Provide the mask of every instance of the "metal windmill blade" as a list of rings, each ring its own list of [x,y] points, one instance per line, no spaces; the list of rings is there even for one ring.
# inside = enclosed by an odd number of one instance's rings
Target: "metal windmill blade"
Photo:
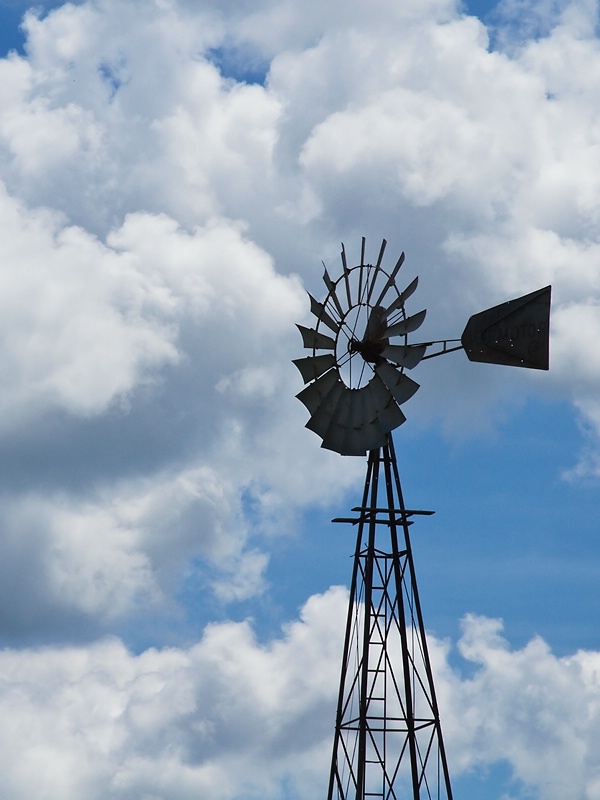
[[[363,237],[360,264],[348,268],[344,245],[341,252],[342,274],[333,281],[325,267],[323,279],[328,294],[322,303],[309,294],[311,312],[315,318],[314,327],[298,326],[305,348],[312,351],[310,355],[294,361],[307,385],[297,396],[312,414],[306,426],[322,437],[322,447],[347,455],[364,455],[368,451],[385,445],[387,435],[407,419],[399,407],[417,391],[418,385],[403,372],[415,367],[425,355],[426,346],[410,346],[407,337],[421,326],[425,316],[425,310],[408,316],[403,304],[414,292],[418,283],[417,277],[400,292],[396,286],[396,278],[405,258],[403,253],[389,273],[381,266],[387,242],[382,242],[375,264],[365,263],[365,241]]]

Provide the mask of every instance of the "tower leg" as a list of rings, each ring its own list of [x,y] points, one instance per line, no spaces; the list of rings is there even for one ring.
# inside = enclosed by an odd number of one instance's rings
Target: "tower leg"
[[[392,439],[389,435],[387,446],[370,452],[362,503],[356,518],[348,520],[358,526],[343,654],[328,800],[366,800],[371,797],[386,800],[453,800],[440,720],[417,585],[409,533],[412,516],[418,513],[405,508]]]

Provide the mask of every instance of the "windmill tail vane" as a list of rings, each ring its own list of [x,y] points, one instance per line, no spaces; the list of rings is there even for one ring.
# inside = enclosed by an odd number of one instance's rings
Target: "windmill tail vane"
[[[365,262],[366,240],[362,238],[360,263],[349,268],[344,245],[341,252],[342,274],[334,281],[324,267],[325,300],[321,302],[309,295],[315,327],[297,326],[309,355],[294,361],[306,385],[297,395],[311,414],[306,426],[322,438],[322,446],[343,455],[369,456],[361,506],[353,508],[354,516],[333,520],[358,526],[340,680],[328,795],[328,800],[434,800],[452,800],[452,791],[413,559],[409,529],[415,517],[434,513],[405,509],[391,431],[407,421],[401,406],[415,395],[420,385],[407,374],[425,359],[463,349],[469,360],[547,370],[549,365],[550,286],[475,314],[468,321],[461,338],[413,343],[408,339],[424,322],[426,310],[409,314],[404,307],[418,287],[418,277],[399,290],[396,282],[405,257],[403,252],[390,271],[382,266],[387,241],[383,240],[375,265]]]

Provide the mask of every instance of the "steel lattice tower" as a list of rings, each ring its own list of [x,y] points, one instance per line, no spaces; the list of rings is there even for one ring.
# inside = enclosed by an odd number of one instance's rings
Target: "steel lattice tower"
[[[328,800],[365,800],[371,798],[390,800],[434,798],[452,800],[452,793],[414,567],[409,531],[412,516],[433,513],[405,509],[392,438],[389,434],[387,446],[369,452],[362,506],[353,509],[357,517],[333,520],[358,525],[342,664]]]

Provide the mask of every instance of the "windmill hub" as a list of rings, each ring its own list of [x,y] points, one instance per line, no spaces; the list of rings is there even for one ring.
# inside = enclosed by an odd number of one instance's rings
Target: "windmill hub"
[[[377,364],[381,359],[383,351],[388,341],[365,339],[361,341],[355,339],[351,339],[348,343],[348,353],[359,353],[366,362]]]

